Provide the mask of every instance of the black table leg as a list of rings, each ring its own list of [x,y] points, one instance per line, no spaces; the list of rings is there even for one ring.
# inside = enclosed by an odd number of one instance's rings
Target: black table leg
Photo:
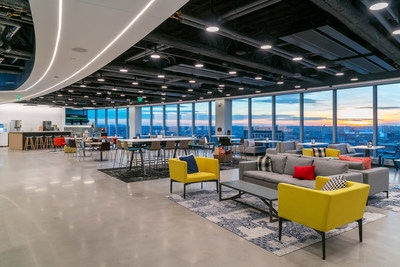
[[[365,151],[365,157],[369,157],[370,155],[370,151],[371,150],[367,149]]]
[[[129,151],[131,152],[130,163],[129,169],[131,172],[132,167],[134,152],[135,151]]]
[[[266,145],[266,149],[270,148],[269,147],[269,143],[267,141]]]
[[[144,162],[143,157],[143,153],[142,149],[139,149],[140,156],[142,164],[141,162],[141,164],[143,173],[146,174]]]
[[[100,153],[100,161],[103,161],[103,155],[101,150]]]

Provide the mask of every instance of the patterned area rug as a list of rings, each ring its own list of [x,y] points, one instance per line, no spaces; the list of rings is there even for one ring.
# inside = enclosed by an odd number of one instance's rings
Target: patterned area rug
[[[320,235],[313,230],[309,228],[293,222],[283,222],[282,241],[278,241],[278,222],[271,223],[265,214],[241,204],[231,200],[219,202],[216,191],[197,191],[192,193],[187,193],[185,201],[180,195],[172,195],[168,196],[169,199],[187,208],[193,212],[207,219],[228,230],[278,256],[282,256],[321,241]],[[326,237],[329,238],[350,230],[357,227],[357,223],[352,223],[328,232]],[[265,210],[265,204],[255,197],[244,195],[242,200]],[[379,219],[386,216],[378,213],[365,212],[363,222],[365,224]],[[233,192],[223,193],[223,198],[236,193]]]
[[[368,205],[369,205],[384,209],[397,212],[400,212],[400,186],[398,185],[390,185],[389,190],[389,198],[386,198],[386,193],[380,193],[370,197],[368,201]]]

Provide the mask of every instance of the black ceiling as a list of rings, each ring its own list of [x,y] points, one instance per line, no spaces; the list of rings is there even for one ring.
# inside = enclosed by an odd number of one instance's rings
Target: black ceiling
[[[229,96],[244,95],[292,89],[296,87],[305,88],[347,82],[353,77],[376,77],[380,74],[395,73],[400,63],[400,39],[391,35],[390,29],[398,22],[399,4],[393,0],[388,9],[373,13],[368,10],[368,1],[328,0],[276,0],[250,1],[246,0],[218,1],[191,0],[151,33],[109,64],[78,83],[40,98],[31,99],[29,103],[92,107],[115,106],[140,103],[136,98],[144,96],[147,103],[174,102],[181,100],[193,100]],[[219,25],[221,31],[214,33],[207,32],[204,27],[215,22]],[[149,56],[156,50],[161,55],[161,59],[154,59]],[[261,44],[271,44],[273,48],[269,50],[260,49]],[[295,62],[291,59],[296,56],[304,57],[302,61]],[[193,67],[198,62],[204,64],[203,68]],[[228,74],[230,70],[238,71],[236,75]],[[255,80],[255,76],[261,76],[263,80]],[[335,75],[344,71],[344,77]],[[121,68],[127,69],[129,72],[120,72]],[[322,65],[327,67],[323,69],[316,68]],[[162,73],[166,78],[157,78]],[[283,85],[276,84],[283,80]],[[135,80],[139,85],[132,84]],[[188,82],[194,80],[193,84]]]

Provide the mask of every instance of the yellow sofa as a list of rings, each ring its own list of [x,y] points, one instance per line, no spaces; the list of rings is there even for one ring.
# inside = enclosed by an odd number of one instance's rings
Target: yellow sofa
[[[330,178],[318,176],[316,180],[315,190],[283,183],[278,184],[278,196],[279,236],[279,240],[281,240],[282,228],[282,224],[283,220],[290,220],[309,227],[317,231],[322,237],[323,259],[325,259],[325,232],[347,224],[356,221],[358,222],[359,230],[359,238],[362,243],[362,220],[367,201],[370,185],[347,181],[347,188],[331,191],[320,191],[323,186]]]
[[[187,173],[187,162],[176,159],[168,159],[169,166],[170,178],[170,192],[172,193],[173,182],[179,182],[184,184],[184,199],[186,196],[186,186],[189,184],[201,182],[216,182],[217,191],[218,193],[219,169],[219,160],[215,159],[203,157],[195,157],[196,162],[198,166],[199,172],[190,174]]]
[[[326,157],[338,157],[340,154],[340,150],[333,149],[327,148],[326,149]],[[311,148],[307,149],[303,149],[302,151],[302,154],[305,156],[309,156],[313,157],[314,155],[313,149]]]

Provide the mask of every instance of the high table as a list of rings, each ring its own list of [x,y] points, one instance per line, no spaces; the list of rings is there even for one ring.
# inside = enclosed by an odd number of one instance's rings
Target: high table
[[[169,137],[167,138],[155,138],[135,139],[120,139],[121,142],[126,142],[139,144],[143,144],[150,143],[156,141],[165,142],[170,141],[174,141],[177,143],[181,141],[193,141],[198,140],[198,138],[188,137]],[[143,158],[143,153],[142,149],[139,149],[140,156],[142,164],[142,169],[145,175],[144,161]],[[132,168],[133,154],[132,152],[131,157],[129,170],[133,169]],[[176,156],[177,146],[175,146],[174,153],[174,159]]]
[[[370,155],[370,150],[376,150],[381,149],[386,147],[384,146],[370,146],[364,145],[360,145],[358,146],[353,146],[354,149],[361,149],[365,150],[365,157],[369,157]]]
[[[329,144],[330,143],[318,142],[313,143],[311,142],[308,142],[304,143],[298,143],[299,145],[308,146],[312,146],[310,147],[315,148],[317,146],[325,146]]]
[[[269,144],[272,143],[277,143],[282,141],[274,140],[256,140],[253,142],[258,143],[260,143],[265,144],[267,149],[269,148]]]

